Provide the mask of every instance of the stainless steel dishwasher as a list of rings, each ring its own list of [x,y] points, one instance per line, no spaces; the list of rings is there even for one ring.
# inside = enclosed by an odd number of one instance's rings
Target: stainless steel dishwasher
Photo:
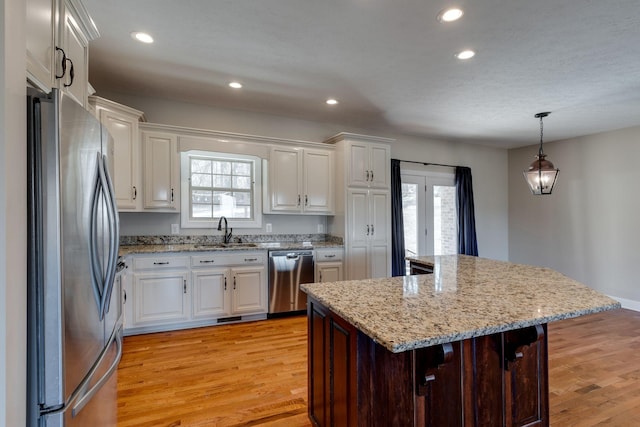
[[[300,290],[300,284],[314,282],[314,255],[313,250],[300,250],[288,251],[269,251],[269,316],[305,311],[306,307],[307,298],[305,293]]]

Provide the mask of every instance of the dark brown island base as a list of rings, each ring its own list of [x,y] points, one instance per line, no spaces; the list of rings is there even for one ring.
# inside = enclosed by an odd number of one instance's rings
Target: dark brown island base
[[[618,308],[619,303],[553,270],[461,255],[411,258],[411,264],[433,273],[393,278],[310,284],[302,286],[309,296],[308,313],[308,361],[309,417],[316,426],[473,426],[482,427],[505,426],[548,426],[547,322]]]

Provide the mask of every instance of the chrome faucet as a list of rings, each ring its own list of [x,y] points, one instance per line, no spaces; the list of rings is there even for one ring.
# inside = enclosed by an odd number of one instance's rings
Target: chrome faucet
[[[228,230],[228,224],[227,220],[225,216],[221,216],[216,230],[220,231],[222,230],[221,223],[222,225],[222,220],[224,220],[224,242],[225,244],[230,242],[232,235],[232,228]]]

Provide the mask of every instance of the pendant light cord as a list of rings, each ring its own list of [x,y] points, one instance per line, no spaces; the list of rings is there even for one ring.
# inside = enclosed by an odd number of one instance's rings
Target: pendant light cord
[[[539,156],[542,156],[543,154],[543,116],[540,116],[540,139]]]

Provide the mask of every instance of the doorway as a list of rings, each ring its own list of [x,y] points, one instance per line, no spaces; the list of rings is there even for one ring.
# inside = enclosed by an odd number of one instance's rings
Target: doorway
[[[451,172],[403,171],[401,176],[402,184],[404,232],[405,246],[405,256],[445,255],[457,253],[457,221],[455,175]]]

